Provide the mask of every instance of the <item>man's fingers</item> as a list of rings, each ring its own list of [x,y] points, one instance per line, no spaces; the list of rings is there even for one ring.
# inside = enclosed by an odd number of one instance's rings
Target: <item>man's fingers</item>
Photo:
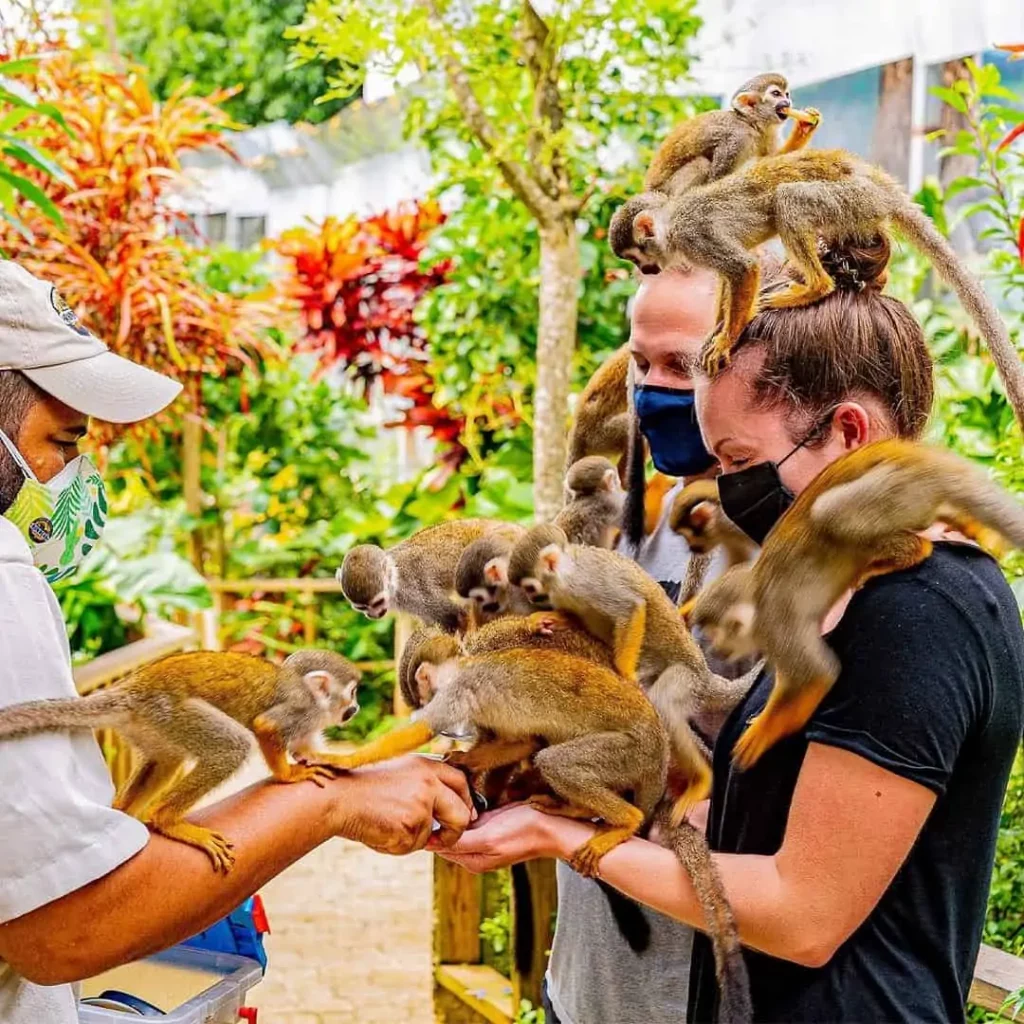
[[[462,770],[439,761],[436,768],[436,777],[443,785],[456,792],[469,809],[473,806],[469,783],[466,775]]]
[[[439,783],[434,794],[433,817],[441,827],[437,834],[440,841],[449,846],[456,842],[469,825],[473,811],[471,802],[462,800],[459,795],[446,785]],[[466,794],[468,799],[468,788]]]

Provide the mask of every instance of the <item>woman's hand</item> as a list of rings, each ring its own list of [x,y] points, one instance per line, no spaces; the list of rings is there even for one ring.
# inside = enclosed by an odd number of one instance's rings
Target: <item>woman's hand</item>
[[[445,847],[435,836],[428,844],[428,849],[474,873],[481,873],[532,859],[565,857],[568,852],[585,842],[594,831],[592,826],[543,813],[525,804],[513,804],[482,815],[472,828],[467,830],[453,846]]]
[[[430,759],[413,755],[352,771],[331,784],[337,790],[335,834],[354,840],[382,853],[403,855],[423,848],[432,837],[432,823],[436,820],[441,827],[433,838],[433,849],[442,849],[454,843],[476,816],[465,774],[452,766]]]

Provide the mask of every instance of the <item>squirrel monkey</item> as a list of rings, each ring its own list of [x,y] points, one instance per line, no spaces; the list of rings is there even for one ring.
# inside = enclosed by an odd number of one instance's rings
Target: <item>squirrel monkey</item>
[[[764,309],[806,306],[830,294],[835,286],[819,255],[819,239],[830,245],[877,238],[891,224],[932,261],[939,273],[952,287],[985,338],[1019,422],[1024,426],[1024,370],[1001,318],[979,282],[965,270],[947,241],[896,180],[879,168],[842,150],[821,150],[766,157],[722,180],[680,194],[659,211],[637,215],[635,230],[653,241],[662,254],[716,271],[721,277],[717,331],[709,340],[701,356],[705,371],[711,375],[729,364],[732,349],[753,316],[758,300],[760,263],[751,250],[778,235],[801,279],[762,299]]]
[[[736,657],[758,648],[775,668],[774,688],[763,712],[754,718],[737,743],[733,756],[739,766],[748,767],[778,740],[802,728],[833,684],[841,668],[835,655],[821,637],[821,623],[843,594],[876,576],[911,568],[929,556],[933,543],[919,534],[938,520],[997,553],[1007,544],[1024,548],[1024,506],[991,482],[979,468],[948,451],[898,438],[869,443],[848,453],[823,469],[773,528],[753,565],[731,568],[697,597],[691,617],[721,652]]]
[[[457,595],[472,608],[475,624],[487,622],[496,617],[508,614],[520,615],[528,613],[531,609],[529,602],[519,589],[509,586],[508,567],[514,541],[525,535],[525,528],[509,524],[506,530],[491,532],[469,544],[461,554],[456,568],[454,588]]]
[[[680,123],[669,134],[656,152],[645,177],[643,193],[630,199],[614,215],[609,227],[609,243],[618,257],[633,261],[643,273],[655,273],[662,268],[649,240],[635,230],[636,215],[663,207],[667,199],[709,182],[719,180],[752,160],[774,154],[793,152],[805,147],[820,123],[821,114],[813,108],[803,111],[792,107],[787,79],[782,75],[769,73],[757,76],[744,83],[733,97],[729,108],[702,113]],[[795,121],[794,129],[780,151],[778,145],[778,129],[789,117]]]
[[[629,414],[627,394],[627,378],[631,357],[629,346],[625,344],[608,357],[595,371],[579,396],[569,434],[567,447],[566,474],[573,464],[588,456],[601,456],[618,461],[621,468],[629,441]]]
[[[729,711],[747,691],[747,681],[732,681],[713,675],[673,604],[659,584],[629,559],[606,549],[571,545],[554,527],[535,527],[530,533],[540,546],[535,570],[541,584],[556,608],[574,613],[591,633],[611,645],[614,667],[623,678],[640,682],[668,729],[674,771],[683,787],[672,814],[677,824],[691,807],[709,794],[711,777],[707,755],[689,724],[695,713]]]
[[[587,456],[573,464],[566,475],[565,484],[567,503],[554,519],[553,524],[563,530],[572,543],[612,548],[619,533],[625,497],[616,468],[604,456]]]
[[[468,544],[492,532],[503,534],[518,528],[486,519],[465,519],[445,522],[425,528],[386,551],[374,544],[358,545],[349,550],[336,574],[346,598],[353,607],[372,619],[380,619],[393,609],[412,614],[426,623],[435,624],[452,633],[464,627],[467,612],[451,598],[459,559]]]
[[[722,511],[716,479],[700,479],[688,484],[678,493],[673,501],[669,519],[670,528],[685,539],[691,552],[698,554],[709,554],[720,546],[725,549],[729,566],[751,561],[757,554],[757,545],[725,516]]]
[[[141,668],[121,682],[81,698],[33,701],[0,709],[0,738],[17,737],[43,730],[114,728],[142,754],[142,764],[115,800],[114,806],[144,821],[151,830],[206,851],[216,870],[229,871],[234,861],[230,842],[218,832],[184,821],[184,816],[195,803],[235,773],[249,756],[253,734],[274,777],[281,782],[321,781],[333,773],[325,755],[315,753],[315,744],[325,726],[346,722],[359,710],[356,694],[360,671],[342,656],[327,650],[307,649],[294,652],[279,666],[248,654],[199,651],[168,656]],[[168,789],[172,778],[189,761],[194,766]],[[288,753],[307,763],[290,763]]]

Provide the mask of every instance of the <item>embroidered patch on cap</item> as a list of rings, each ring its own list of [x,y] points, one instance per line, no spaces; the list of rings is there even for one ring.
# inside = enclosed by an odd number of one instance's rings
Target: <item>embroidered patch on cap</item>
[[[81,325],[75,313],[58,292],[55,287],[51,287],[50,294],[50,301],[52,306],[65,324],[81,335],[85,336],[89,336],[89,331]]]

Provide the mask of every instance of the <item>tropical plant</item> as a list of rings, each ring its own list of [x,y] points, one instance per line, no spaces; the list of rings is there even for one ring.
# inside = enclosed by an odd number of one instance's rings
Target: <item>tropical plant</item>
[[[360,93],[357,87],[348,97],[318,103],[332,69],[332,65],[296,67],[283,32],[303,18],[304,0],[80,0],[78,7],[85,39],[97,52],[121,52],[149,69],[153,93],[163,101],[175,95],[184,83],[190,80],[201,95],[224,89],[235,90],[225,107],[234,120],[253,125],[281,119],[317,123],[329,118]]]
[[[346,95],[368,65],[396,72],[408,66],[421,74],[409,106],[408,133],[426,142],[443,184],[469,197],[494,195],[512,203],[514,226],[536,237],[530,260],[519,269],[531,278],[537,315],[530,317],[528,334],[536,336],[536,375],[533,392],[534,493],[537,516],[548,519],[560,506],[571,365],[577,334],[579,289],[582,273],[579,218],[612,169],[609,153],[652,129],[660,136],[672,118],[694,109],[692,103],[668,97],[688,75],[691,41],[699,25],[691,0],[658,0],[639,9],[629,0],[551,6],[486,0],[468,6],[445,1],[417,4],[386,0],[371,5],[354,0],[310,0],[304,23],[292,32],[299,39],[298,52],[307,60],[334,60],[343,64],[329,95]],[[495,238],[505,238],[506,224],[494,223]]]
[[[66,131],[64,118],[57,106],[39,100],[17,79],[37,71],[37,59],[26,57],[21,59],[0,61],[0,154],[0,217],[31,243],[34,235],[17,213],[18,206],[25,204],[35,207],[39,214],[57,223],[62,224],[60,211],[38,183],[25,175],[25,170],[31,168],[41,176],[69,184],[68,177],[44,147],[37,144],[36,133],[24,124],[30,118],[48,120],[61,130]]]
[[[58,179],[33,166],[25,173],[62,213],[62,224],[51,223],[35,206],[17,203],[17,218],[36,236],[31,242],[11,225],[0,231],[0,246],[30,270],[51,281],[88,326],[126,356],[184,380],[193,399],[203,374],[223,374],[241,366],[267,345],[261,328],[269,311],[259,304],[205,288],[196,282],[185,247],[170,234],[176,216],[165,200],[180,178],[180,154],[208,147],[227,149],[228,117],[218,104],[226,98],[224,92],[205,99],[188,96],[183,88],[164,103],[155,102],[140,71],[116,73],[59,51],[42,60],[28,77],[42,101],[60,105],[70,133],[48,116],[32,114],[23,122],[64,171]],[[100,430],[100,439],[110,439],[111,430]]]

